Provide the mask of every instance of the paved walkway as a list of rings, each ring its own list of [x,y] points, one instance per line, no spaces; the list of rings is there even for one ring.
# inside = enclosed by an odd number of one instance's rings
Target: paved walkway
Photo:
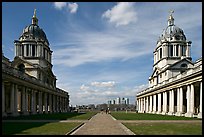
[[[98,113],[94,116],[87,122],[81,127],[70,134],[71,135],[134,135],[134,133],[132,132],[127,128],[119,122],[113,118],[110,114],[100,113]]]

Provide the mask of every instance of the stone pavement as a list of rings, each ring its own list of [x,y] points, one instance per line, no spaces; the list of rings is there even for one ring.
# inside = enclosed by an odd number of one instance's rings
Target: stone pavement
[[[98,113],[94,116],[87,122],[79,128],[70,134],[71,135],[134,135],[134,133],[132,132],[127,128],[119,122],[113,118],[110,114],[102,113]]]

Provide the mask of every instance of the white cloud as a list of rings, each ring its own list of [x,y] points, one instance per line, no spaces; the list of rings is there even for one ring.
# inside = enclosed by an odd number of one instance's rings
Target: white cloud
[[[54,2],[54,7],[59,10],[60,10],[64,7],[65,7],[67,3],[65,2]]]
[[[137,14],[134,8],[134,3],[122,2],[118,2],[117,5],[116,5],[111,9],[110,9],[103,13],[102,17],[106,18],[110,21],[109,22],[116,24],[116,26],[125,25],[127,25],[131,23],[135,23],[137,20]]]
[[[78,8],[78,4],[76,3],[68,3],[68,7],[70,11],[70,13],[76,13]]]
[[[80,90],[86,91],[90,88],[87,86],[86,86],[83,84],[80,88]]]
[[[115,81],[110,81],[106,82],[93,82],[92,81],[91,86],[102,87],[111,87],[115,86]]]

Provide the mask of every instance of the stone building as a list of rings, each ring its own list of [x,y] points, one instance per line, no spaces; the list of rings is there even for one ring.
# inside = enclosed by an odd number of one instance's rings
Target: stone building
[[[56,77],[52,71],[52,52],[49,46],[49,43],[45,33],[38,25],[38,19],[36,16],[36,9],[32,18],[32,23],[24,29],[19,39],[14,41],[15,47],[15,57],[12,62],[2,54],[2,116],[13,116],[33,114],[61,112],[65,112],[69,111],[69,96],[68,92],[56,87]]]
[[[139,113],[153,113],[167,115],[171,115],[191,117],[195,117],[202,118],[202,58],[201,58],[194,62],[192,62],[191,53],[191,43],[193,42],[187,40],[183,30],[174,24],[174,19],[172,15],[173,11],[168,18],[168,26],[163,31],[157,42],[156,47],[154,51],[154,57],[153,72],[149,79],[149,87],[136,95],[136,102]]]

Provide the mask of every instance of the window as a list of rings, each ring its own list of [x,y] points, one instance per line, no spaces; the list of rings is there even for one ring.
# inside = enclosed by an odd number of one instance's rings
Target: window
[[[25,73],[25,65],[23,64],[22,64],[18,65],[18,67],[19,71]]]
[[[35,45],[32,45],[32,56],[35,56]]]
[[[169,45],[169,56],[173,56],[173,45]]]
[[[21,46],[22,50],[22,56],[24,56],[24,45]]]
[[[30,45],[26,44],[26,56],[29,56],[29,46]]]
[[[162,48],[160,48],[160,60],[162,57]]]
[[[183,63],[185,64],[181,64],[181,68],[187,68],[187,64]]]
[[[182,55],[185,56],[186,56],[186,46],[183,45],[182,48]]]

